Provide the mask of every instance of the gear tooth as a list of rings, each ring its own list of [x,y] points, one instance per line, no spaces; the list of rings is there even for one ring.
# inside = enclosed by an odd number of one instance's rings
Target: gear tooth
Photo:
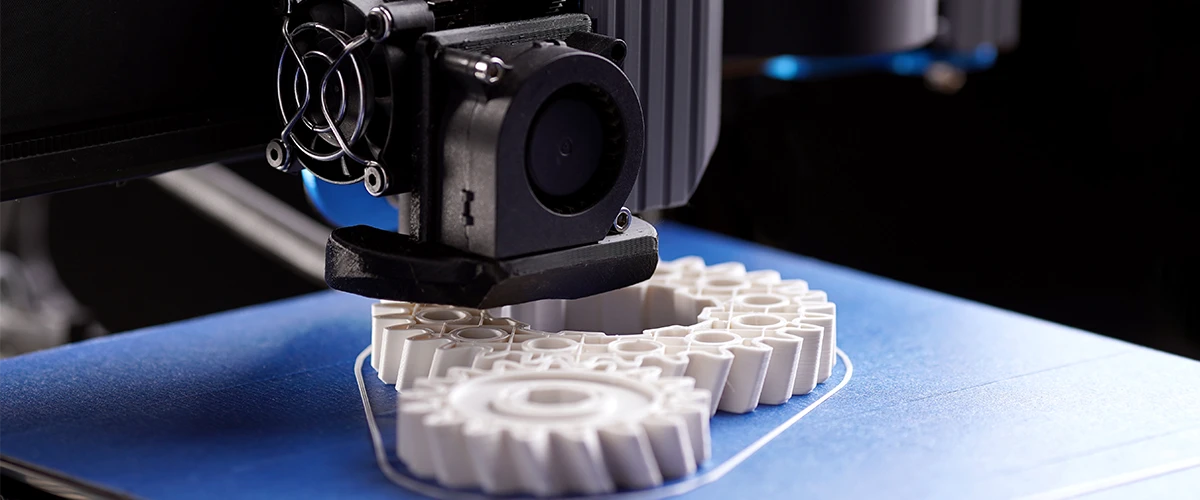
[[[759,285],[772,285],[780,283],[782,280],[780,273],[774,270],[758,270],[745,273],[745,278],[751,281],[752,284]]]
[[[827,291],[809,289],[801,298],[801,302],[806,303],[824,303],[828,302]]]
[[[617,485],[623,488],[640,489],[662,485],[663,477],[657,465],[648,437],[641,427],[625,424],[603,427],[597,432],[602,447],[606,465]]]
[[[599,439],[593,430],[574,430],[561,429],[550,432],[550,442],[551,460],[557,471],[550,477],[559,483],[559,491],[590,495],[609,493],[615,491],[616,487],[605,464],[603,452]]]
[[[696,351],[691,351],[687,353],[689,361],[685,376],[693,378],[696,382],[696,387],[707,390],[712,396],[710,415],[715,414],[719,402],[723,392],[735,357],[727,351],[722,350],[718,352]]]
[[[372,354],[370,359],[372,368],[379,372],[382,353],[384,329],[391,326],[404,324],[411,325],[415,323],[411,315],[412,311],[412,305],[407,303],[390,303],[382,302],[371,305],[372,319],[371,323],[372,335]]]
[[[806,312],[799,322],[823,327],[822,343],[818,383],[824,382],[831,375],[832,369],[836,362],[836,306],[828,302],[824,291],[814,291],[809,293],[818,293],[821,301],[816,304],[829,313],[808,313],[808,295],[805,295],[801,302],[805,304]]]
[[[471,488],[478,487],[478,477],[472,464],[463,431],[465,424],[464,419],[452,410],[444,410],[425,416],[424,425],[428,430],[432,453],[430,457],[438,482],[451,488]]]
[[[702,257],[694,256],[685,256],[672,261],[668,261],[667,264],[685,271],[696,272],[702,272],[706,267],[706,263]]]
[[[670,403],[677,407],[682,408],[696,408],[700,407],[707,408],[711,406],[712,400],[712,396],[709,390],[700,388],[696,388],[685,392],[676,392],[671,395]]]
[[[800,324],[819,326],[824,330],[821,334],[821,366],[818,370],[817,379],[817,385],[826,380],[833,371],[833,361],[836,357],[834,354],[838,345],[838,340],[834,324],[834,314],[813,313],[805,312],[802,318],[800,318]]]
[[[416,335],[405,337],[404,351],[400,359],[397,371],[398,376],[395,380],[398,390],[404,390],[410,388],[417,379],[429,377],[431,371],[433,356],[438,348],[451,342],[451,340],[431,335]]]
[[[792,395],[802,395],[811,392],[816,386],[819,375],[820,361],[820,355],[823,350],[822,343],[822,337],[824,329],[818,326],[806,324],[800,324],[784,329],[780,329],[780,331],[792,336],[803,339],[800,350],[793,387]]]
[[[490,495],[502,495],[515,493],[520,490],[515,468],[522,464],[512,462],[506,450],[508,445],[502,432],[487,422],[469,421],[464,427],[464,443],[471,452],[469,458],[480,489]]]
[[[695,454],[692,449],[692,441],[689,435],[689,427],[683,418],[675,415],[661,414],[646,419],[641,423],[651,447],[656,461],[662,476],[666,479],[673,479],[685,476],[695,472],[697,467]]]
[[[429,401],[419,400],[406,402],[399,405],[397,417],[397,443],[396,447],[398,457],[415,476],[427,479],[434,477],[434,471],[430,462],[425,459],[433,454],[430,442],[428,430],[424,424],[424,418],[438,409]]]
[[[507,459],[514,464],[522,464],[515,467],[520,491],[543,497],[561,494],[553,480],[559,471],[551,459],[548,434],[541,428],[510,428],[505,431],[508,447]]]
[[[808,302],[802,302],[802,306],[805,312],[812,312],[825,314],[836,315],[836,304],[832,302],[822,302],[818,303]]]
[[[691,449],[696,464],[703,464],[711,455],[710,415],[711,401],[711,395],[705,390],[691,390],[693,391],[675,393],[668,405],[670,412],[683,420],[687,427],[688,436],[691,442]]]
[[[734,356],[725,385],[725,389],[722,394],[718,403],[718,409],[733,413],[746,413],[754,410],[758,403],[765,381],[771,354],[771,348],[764,345],[735,345],[727,348]]]
[[[769,332],[766,336],[757,340],[769,349],[769,357],[764,380],[758,402],[762,404],[776,405],[786,403],[793,393],[803,340],[798,337],[784,333]]]
[[[704,275],[709,276],[717,275],[724,276],[744,276],[746,273],[746,269],[743,263],[737,262],[726,262],[712,265],[704,269]]]
[[[778,293],[786,295],[800,297],[807,293],[810,289],[809,284],[806,280],[798,279],[788,279],[772,285],[770,289],[774,293]]]
[[[694,385],[694,381],[683,377],[688,364],[688,359],[683,356],[654,355],[656,356],[648,356],[642,359],[643,366],[650,366],[657,367],[663,372],[661,376],[667,379],[685,379],[689,381],[688,383]],[[688,386],[688,391],[692,388]]]
[[[430,377],[441,377],[446,375],[452,367],[471,367],[479,357],[491,351],[491,347],[486,345],[453,343],[442,346],[434,352],[430,372]]]
[[[409,355],[410,344],[407,340],[429,332],[424,329],[410,327],[412,322],[404,322],[392,321],[390,325],[385,319],[381,318],[375,322],[384,325],[380,334],[380,356],[377,370],[379,379],[386,384],[396,384],[399,371],[405,357]]]

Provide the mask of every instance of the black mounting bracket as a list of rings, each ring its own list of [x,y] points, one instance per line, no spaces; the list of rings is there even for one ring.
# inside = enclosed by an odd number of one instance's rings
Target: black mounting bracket
[[[326,282],[334,289],[379,299],[434,303],[477,308],[490,308],[545,299],[574,299],[605,292],[644,281],[652,276],[658,262],[657,233],[653,226],[641,219],[635,218],[624,232],[607,236],[601,242],[542,253],[499,259],[491,259],[440,245],[419,244],[407,236],[366,226],[345,227],[334,230],[326,246]]]

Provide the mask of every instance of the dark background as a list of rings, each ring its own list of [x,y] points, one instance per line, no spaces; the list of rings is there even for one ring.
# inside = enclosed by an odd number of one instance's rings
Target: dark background
[[[866,271],[1184,355],[1200,358],[1200,327],[1196,314],[1200,219],[1192,172],[1200,163],[1197,104],[1200,81],[1200,45],[1195,34],[1196,2],[1026,2],[1022,7],[1021,43],[1015,53],[1003,55],[993,70],[971,76],[959,94],[943,95],[927,90],[921,80],[881,75],[792,83],[753,78],[725,81],[723,130],[717,152],[692,203],[667,217]],[[314,291],[318,288],[233,238],[145,180],[116,187],[101,187],[52,196],[51,246],[63,280],[109,331],[121,331]],[[257,163],[237,166],[238,171],[296,205],[307,208],[298,178],[279,174]],[[727,26],[729,39],[753,26]]]

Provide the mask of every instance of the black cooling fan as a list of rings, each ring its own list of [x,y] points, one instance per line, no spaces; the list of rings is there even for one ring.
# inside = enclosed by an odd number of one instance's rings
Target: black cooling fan
[[[291,171],[305,168],[321,179],[335,184],[349,184],[363,180],[365,167],[373,163],[388,165],[390,150],[398,149],[391,144],[396,113],[393,96],[395,86],[394,76],[402,74],[405,54],[402,48],[386,43],[372,43],[365,33],[367,14],[354,5],[337,0],[294,3],[283,24],[284,46],[279,59],[277,74],[277,93],[279,109],[286,127],[280,141],[272,141],[267,150],[268,161],[278,168]]]
[[[410,177],[415,148],[413,133],[396,131],[396,123],[412,125],[420,112],[418,64],[408,64],[416,37],[428,31],[496,23],[557,14],[564,11],[564,0],[403,0],[387,2],[376,0],[280,0],[284,42],[277,69],[277,99],[284,126],[281,136],[267,146],[268,163],[281,170],[295,172],[304,167],[320,179],[337,184],[349,184],[365,180],[371,194],[382,195],[385,171],[394,183],[387,191],[396,193]],[[373,24],[390,24],[392,28],[369,34]]]

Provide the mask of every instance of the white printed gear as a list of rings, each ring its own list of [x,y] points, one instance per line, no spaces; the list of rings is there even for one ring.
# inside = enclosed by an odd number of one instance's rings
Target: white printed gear
[[[691,378],[661,376],[658,368],[634,368],[600,360],[575,364],[551,357],[539,362],[500,361],[490,369],[453,368],[447,376],[420,380],[400,395],[398,449],[399,457],[415,475],[453,488],[476,488],[493,495],[524,493],[540,496],[604,493],[657,486],[665,480],[690,475],[709,455],[708,411],[710,394],[694,388]]]

